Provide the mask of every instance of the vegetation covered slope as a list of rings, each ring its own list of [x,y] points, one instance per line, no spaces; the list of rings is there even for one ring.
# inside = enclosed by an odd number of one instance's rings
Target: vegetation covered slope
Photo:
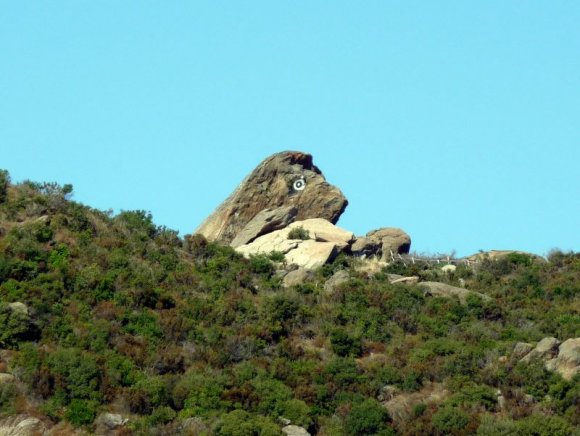
[[[580,425],[579,378],[568,381],[545,370],[542,362],[521,363],[512,352],[515,342],[535,342],[548,335],[563,340],[580,336],[580,254],[553,253],[545,264],[522,256],[487,262],[475,270],[460,268],[450,277],[427,265],[395,265],[371,278],[358,270],[356,260],[342,258],[318,271],[311,281],[285,290],[275,273],[279,256],[244,259],[229,248],[194,237],[179,238],[175,231],[155,225],[147,212],[129,211],[114,216],[68,200],[72,187],[26,182],[13,186],[5,172],[0,175],[0,372],[15,374],[18,383],[0,385],[0,417],[23,413],[35,415],[66,430],[95,431],[95,418],[104,411],[119,413],[130,420],[117,434],[162,434],[281,435],[281,417],[318,435],[401,434],[570,434]],[[417,274],[451,283],[464,280],[467,287],[493,297],[490,303],[471,297],[465,306],[450,298],[430,297],[414,286],[389,284],[388,272]],[[324,281],[339,269],[347,269],[353,278],[328,293],[323,290]],[[393,398],[407,398],[401,416],[390,416],[383,404]],[[421,394],[435,390],[441,393],[436,402]],[[25,303],[28,312],[13,309],[16,302]]]

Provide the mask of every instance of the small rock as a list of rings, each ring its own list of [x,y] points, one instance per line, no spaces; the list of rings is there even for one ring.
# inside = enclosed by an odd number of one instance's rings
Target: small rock
[[[12,374],[4,373],[0,373],[0,385],[6,384],[13,383],[17,380],[16,379]]]
[[[24,303],[20,302],[12,302],[14,303],[9,303],[8,306],[14,313],[20,313],[20,314],[28,316],[29,314],[29,310],[27,306]]]
[[[324,291],[327,293],[331,293],[340,285],[348,281],[349,281],[350,277],[349,273],[344,270],[340,270],[336,272],[327,280],[324,285]]]
[[[450,265],[446,265],[441,268],[441,271],[447,274],[453,274],[456,270],[457,269],[456,265],[448,264]]]
[[[291,425],[291,420],[288,419],[284,417],[279,417],[278,420],[283,426],[287,426]]]
[[[282,428],[282,431],[285,435],[290,436],[310,436],[310,433],[305,429],[301,427],[294,425],[289,425]]]
[[[103,413],[97,417],[96,424],[99,425],[103,425],[112,430],[113,429],[126,425],[130,421],[126,418],[119,414],[107,413]]]

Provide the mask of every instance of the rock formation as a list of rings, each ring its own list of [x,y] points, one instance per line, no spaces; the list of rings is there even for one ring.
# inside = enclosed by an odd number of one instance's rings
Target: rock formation
[[[323,218],[335,224],[349,203],[338,188],[327,183],[322,173],[314,164],[311,154],[287,151],[275,154],[264,160],[238,187],[202,224],[195,232],[202,234],[209,240],[231,243],[242,230],[261,212],[267,209],[277,209],[283,207],[296,207],[296,220],[304,220],[310,218]]]
[[[534,348],[530,344],[522,343],[518,343],[514,348],[514,356],[519,357],[524,349],[529,350],[525,356],[521,358],[521,362],[528,363],[535,359],[543,360],[547,370],[557,372],[566,380],[571,380],[576,374],[580,373],[580,338],[571,338],[561,343],[558,339],[551,337],[543,338]]]
[[[332,224],[328,221],[319,218],[295,222],[283,229],[275,231],[259,237],[251,243],[237,247],[237,251],[247,256],[259,254],[267,254],[273,251],[283,252],[288,263],[297,265],[302,268],[315,269],[334,259],[338,253],[348,247],[353,238],[353,234]],[[308,235],[306,239],[290,239],[292,230],[300,229]]]

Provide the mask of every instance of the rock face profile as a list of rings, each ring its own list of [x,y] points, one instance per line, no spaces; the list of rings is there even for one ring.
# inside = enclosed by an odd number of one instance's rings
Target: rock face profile
[[[272,155],[259,164],[252,172],[237,188],[201,225],[195,232],[203,235],[209,240],[230,244],[262,211],[268,210],[272,212],[278,210],[277,217],[271,221],[279,221],[279,226],[275,223],[263,232],[260,228],[268,217],[259,217],[246,232],[250,239],[241,238],[235,241],[237,245],[242,245],[269,231],[276,230],[285,227],[289,220],[303,220],[311,218],[323,218],[335,224],[349,203],[340,189],[328,183],[319,169],[315,166],[311,155],[303,152],[287,151]],[[293,210],[285,216],[284,211]]]

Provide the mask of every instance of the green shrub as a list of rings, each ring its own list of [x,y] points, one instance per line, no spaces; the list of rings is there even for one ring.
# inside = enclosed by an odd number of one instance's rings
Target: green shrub
[[[348,435],[358,436],[365,435],[373,435],[385,430],[387,426],[388,414],[385,408],[379,403],[372,399],[368,399],[360,403],[353,405],[349,415],[346,419],[345,428]]]
[[[11,415],[16,412],[15,405],[15,401],[18,395],[16,387],[13,383],[4,383],[0,385],[0,417]]]
[[[77,427],[90,424],[94,421],[97,411],[98,403],[91,401],[81,400],[75,399],[71,401],[71,402],[65,414],[65,419],[72,424]]]
[[[469,422],[469,417],[465,412],[458,408],[452,407],[442,407],[432,416],[432,423],[436,429],[445,434],[462,432],[461,431],[466,427]]]
[[[7,170],[0,170],[0,204],[5,202],[7,198],[7,193],[8,187],[10,184],[10,176]]]
[[[282,436],[281,427],[271,420],[262,416],[251,416],[248,412],[241,410],[235,410],[222,416],[216,427],[216,433],[221,436]]]
[[[27,315],[11,308],[5,303],[0,303],[0,347],[13,347],[17,345],[18,341],[22,339],[25,334],[29,329],[29,319]]]
[[[290,240],[306,240],[310,239],[310,232],[303,227],[303,226],[293,228],[288,234],[288,237],[286,237]]]
[[[92,355],[73,348],[58,349],[48,357],[48,365],[51,372],[57,378],[57,387],[65,391],[69,399],[92,399],[96,400],[100,398],[99,388],[101,371],[95,359]]]
[[[519,435],[528,436],[568,436],[572,434],[573,428],[564,418],[556,416],[545,416],[534,414],[516,422],[516,428]]]
[[[283,402],[280,408],[280,415],[285,418],[289,419],[293,424],[304,427],[308,428],[312,422],[312,419],[310,415],[311,411],[310,407],[302,400],[292,399],[287,401]]]
[[[361,355],[362,351],[362,342],[360,338],[354,337],[350,335],[345,331],[341,329],[339,329],[332,332],[330,336],[331,347],[334,352],[339,356],[344,357],[349,356],[353,356],[357,357]]]
[[[154,409],[150,416],[148,417],[147,421],[151,426],[155,426],[161,424],[165,424],[170,422],[174,420],[177,414],[173,409],[167,406],[162,406]]]

